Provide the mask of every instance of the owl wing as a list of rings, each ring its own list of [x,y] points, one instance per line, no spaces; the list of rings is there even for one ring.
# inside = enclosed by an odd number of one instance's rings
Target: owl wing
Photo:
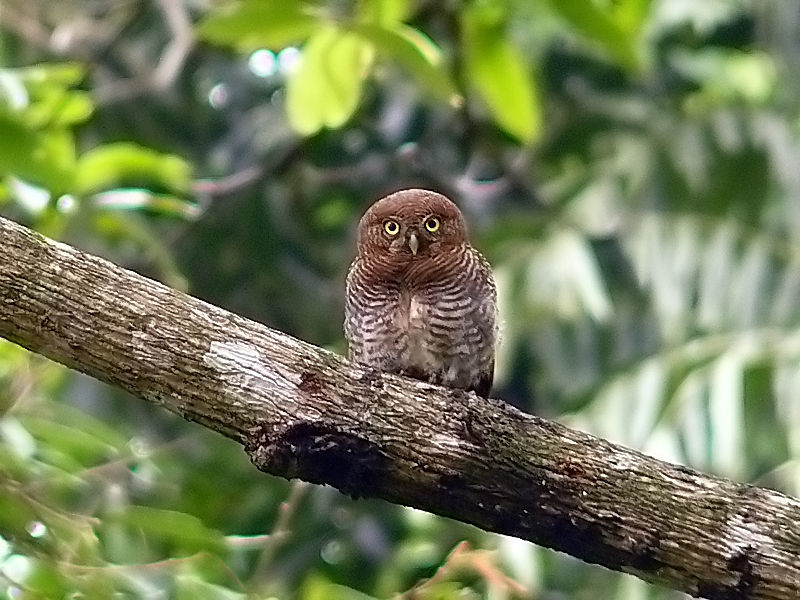
[[[471,248],[471,252],[475,260],[476,267],[473,278],[470,284],[474,305],[469,325],[480,334],[476,349],[476,367],[472,384],[469,389],[484,397],[488,397],[490,391],[493,384],[495,360],[495,347],[497,340],[498,327],[497,322],[497,297],[496,288],[489,263],[485,259],[477,250]]]
[[[493,384],[494,368],[494,359],[492,359],[485,370],[482,370],[477,373],[477,377],[472,385],[467,391],[473,391],[478,395],[484,398],[488,398]]]

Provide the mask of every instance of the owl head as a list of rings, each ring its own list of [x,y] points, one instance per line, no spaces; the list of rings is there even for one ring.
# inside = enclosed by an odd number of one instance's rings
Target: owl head
[[[396,264],[417,262],[440,256],[448,251],[463,247],[467,241],[466,226],[461,212],[453,202],[439,193],[422,189],[407,189],[389,195],[375,202],[366,212],[359,223],[358,238],[358,251],[361,256],[367,254],[374,258],[381,258]]]

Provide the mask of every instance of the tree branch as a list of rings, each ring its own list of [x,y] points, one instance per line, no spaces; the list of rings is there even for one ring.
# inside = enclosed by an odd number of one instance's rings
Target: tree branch
[[[778,493],[702,474],[523,413],[504,403],[360,368],[335,355],[188,296],[0,218],[0,334],[10,340],[202,424],[242,443],[256,466],[265,472],[334,486],[353,496],[372,496],[415,507],[566,552],[573,556],[696,595],[714,599],[794,599],[800,596],[800,501]]]

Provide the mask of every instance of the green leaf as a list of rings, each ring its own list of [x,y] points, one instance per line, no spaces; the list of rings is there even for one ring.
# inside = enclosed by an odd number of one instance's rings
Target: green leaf
[[[86,121],[93,112],[94,106],[89,93],[69,88],[82,80],[84,74],[83,69],[76,65],[67,64],[43,65],[21,69],[0,69],[0,100],[4,100],[14,117],[31,127],[39,129],[50,126],[68,126]]]
[[[173,554],[193,553],[204,550],[216,553],[224,553],[226,546],[224,537],[220,531],[206,526],[199,518],[186,513],[143,506],[131,506],[127,507],[117,514],[107,516],[105,522],[110,525],[122,525],[134,528],[151,540],[168,545],[167,551]]]
[[[96,464],[118,456],[118,449],[104,440],[75,427],[68,426],[46,419],[22,416],[19,420],[25,427],[40,443],[40,448],[47,447],[58,454],[69,457],[70,461],[61,462],[60,465],[68,469],[73,460],[82,467]]]
[[[541,132],[541,106],[538,92],[528,64],[517,48],[511,44],[505,35],[503,24],[497,20],[495,12],[478,7],[469,7],[462,12],[463,46],[466,72],[470,83],[478,90],[499,126],[512,136],[525,143],[533,142]]]
[[[55,90],[46,94],[29,109],[26,116],[30,123],[39,127],[56,126],[62,126],[66,127],[85,122],[93,113],[94,105],[89,94],[84,92],[60,90]]]
[[[66,577],[61,573],[55,564],[49,563],[47,561],[30,558],[31,562],[31,570],[25,579],[25,586],[27,593],[32,597],[48,598],[64,597],[71,592],[70,583]]]
[[[312,7],[305,3],[293,0],[246,0],[246,1],[220,7],[199,23],[195,30],[200,38],[219,45],[231,46],[241,51],[249,51],[262,48],[280,49],[308,38],[319,26],[320,20],[314,15]]]
[[[35,152],[40,142],[41,136],[34,131],[24,126],[17,120],[0,113],[0,174],[18,174],[24,177],[32,171],[36,173],[36,157]]]
[[[30,100],[28,91],[22,77],[18,71],[13,69],[0,69],[0,105],[5,105],[14,111],[19,111],[28,106]]]
[[[35,439],[24,425],[11,415],[6,415],[0,421],[0,443],[5,445],[12,450],[14,454],[23,459],[30,459],[34,456],[36,449],[36,443]]]
[[[80,83],[86,75],[86,67],[79,63],[71,62],[64,62],[62,63],[44,63],[37,65],[16,70],[22,77],[28,85],[35,89],[51,88],[55,85],[63,87],[71,87]]]
[[[152,227],[148,226],[129,211],[98,211],[92,220],[93,229],[111,243],[130,245],[134,245],[142,258],[155,267],[158,279],[171,287],[185,291],[188,289],[188,284],[163,238],[156,234]]]
[[[636,48],[636,35],[649,7],[649,3],[642,0],[629,0],[625,2],[618,17],[615,13],[598,6],[594,0],[551,0],[550,4],[553,9],[579,31],[602,46],[622,67],[632,71],[640,69],[640,61]]]
[[[354,113],[361,98],[365,75],[373,59],[374,49],[371,44],[356,34],[329,26],[315,33],[304,46],[299,66],[291,75],[287,83],[287,110],[290,123],[295,130],[304,135],[312,135],[324,127],[336,128],[344,124]]]
[[[117,452],[122,452],[128,447],[129,439],[127,435],[103,421],[78,408],[65,403],[54,403],[47,414],[47,418],[62,425],[79,429],[83,434],[91,436],[99,443],[114,447]],[[41,369],[36,373],[43,392],[55,395],[60,392],[54,388],[63,386],[64,370],[58,365],[54,365],[54,368],[50,369],[51,373],[42,373]],[[45,379],[54,377],[58,378],[57,383],[48,384]]]
[[[23,532],[26,524],[39,518],[34,509],[28,501],[23,497],[9,493],[3,488],[3,492],[0,496],[0,529],[3,533],[3,537],[8,538],[10,533]]]
[[[390,27],[401,23],[409,17],[413,8],[412,3],[408,0],[373,0],[362,3],[362,8],[365,22],[367,22]]]
[[[332,583],[321,575],[313,574],[306,579],[299,594],[299,598],[303,600],[375,600],[374,597],[360,592],[352,588]]]
[[[174,217],[188,220],[199,216],[199,210],[197,205],[182,198],[169,194],[158,194],[146,189],[138,188],[118,188],[96,194],[93,197],[95,204],[103,208],[114,210],[122,210],[143,211],[161,216]]]
[[[206,580],[208,573],[204,570],[201,575],[186,573],[180,575],[175,579],[176,587],[175,596],[176,600],[246,600],[249,596],[242,592],[238,592],[222,586],[213,584]]]
[[[75,166],[74,139],[71,131],[55,128],[40,132],[26,126],[13,116],[0,113],[0,175],[12,175],[44,186],[51,190],[66,191],[71,184]]]
[[[118,142],[99,146],[83,154],[78,161],[75,188],[76,193],[85,194],[126,183],[145,183],[159,185],[177,192],[188,192],[191,184],[191,164],[177,156],[163,153],[131,143]]]
[[[701,87],[689,97],[691,108],[722,105],[743,102],[757,106],[765,104],[770,100],[779,86],[778,71],[773,57],[765,53],[752,50],[746,51],[731,49],[709,48],[689,51],[679,49],[671,53],[670,60],[671,66],[684,76],[693,80]]]
[[[85,121],[91,116],[94,106],[88,93],[68,89],[83,78],[85,69],[72,63],[39,65],[20,69],[0,69],[0,175],[12,175],[33,184],[42,186],[57,194],[68,191],[74,179],[76,163],[75,141],[71,126]]]
[[[49,170],[47,181],[51,190],[58,192],[68,190],[72,185],[74,178],[76,166],[76,152],[73,132],[69,129],[57,127],[52,127],[47,129],[41,137],[40,146],[37,151],[47,157],[46,163]]]
[[[637,34],[642,30],[650,11],[652,0],[617,0],[613,7],[613,12],[615,20],[620,27],[631,34]]]
[[[372,43],[377,53],[398,63],[420,82],[426,91],[453,103],[458,102],[459,94],[450,76],[443,67],[442,53],[440,48],[419,30],[398,22],[390,27],[374,25],[356,25],[350,29]]]

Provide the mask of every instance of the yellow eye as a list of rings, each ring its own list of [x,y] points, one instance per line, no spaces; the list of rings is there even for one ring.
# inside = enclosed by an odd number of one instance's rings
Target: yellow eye
[[[438,218],[434,217],[429,217],[424,223],[425,229],[429,232],[433,233],[437,231],[440,226],[440,222]]]
[[[387,234],[391,236],[397,235],[400,231],[400,227],[399,223],[393,220],[388,220],[384,222],[384,229]]]

